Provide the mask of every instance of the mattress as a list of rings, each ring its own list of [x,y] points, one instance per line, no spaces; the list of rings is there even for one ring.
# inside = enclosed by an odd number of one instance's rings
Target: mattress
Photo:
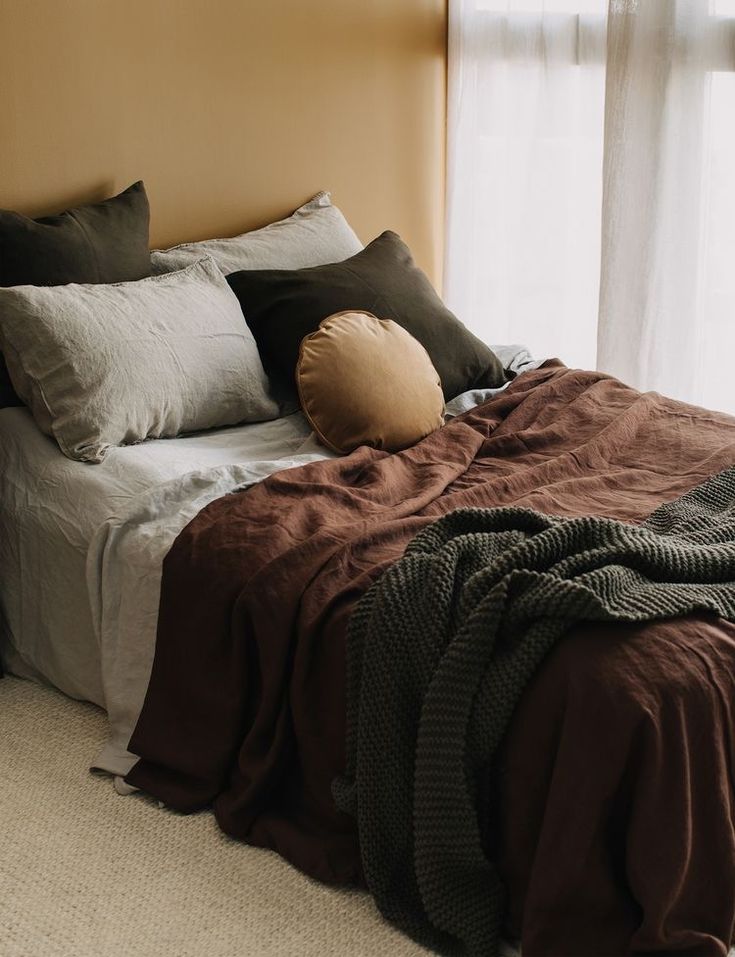
[[[87,564],[90,544],[99,528],[129,510],[132,503],[143,494],[190,473],[231,464],[286,460],[311,454],[318,458],[331,455],[311,438],[308,424],[300,412],[272,421],[113,449],[102,464],[93,466],[65,458],[54,441],[40,432],[26,408],[0,409],[0,653],[5,671],[51,683],[71,696],[105,706],[100,669],[99,644],[90,603]]]

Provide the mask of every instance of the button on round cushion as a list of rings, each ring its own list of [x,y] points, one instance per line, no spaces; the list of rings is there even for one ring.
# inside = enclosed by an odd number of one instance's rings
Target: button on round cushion
[[[296,380],[303,410],[321,442],[338,453],[348,453],[363,444],[393,452],[410,446],[443,425],[444,398],[439,376],[423,346],[398,324],[362,311],[345,311],[330,316],[322,321],[317,331],[302,340],[296,374]]]

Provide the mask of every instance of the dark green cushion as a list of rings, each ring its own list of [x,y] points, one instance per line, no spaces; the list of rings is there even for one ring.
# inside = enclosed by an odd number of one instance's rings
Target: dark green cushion
[[[444,305],[426,276],[414,263],[409,249],[396,233],[387,230],[357,254],[340,263],[294,270],[244,270],[230,274],[227,279],[238,298],[245,317],[257,341],[266,370],[278,379],[293,381],[302,339],[316,330],[323,319],[343,310],[361,310],[398,323],[425,347],[441,379],[444,396],[448,400],[469,389],[499,387],[507,381],[500,362],[492,351],[468,330]]]
[[[46,286],[73,283],[110,283],[137,280],[149,276],[151,271],[149,244],[149,206],[143,182],[139,181],[117,196],[98,204],[79,206],[57,215],[32,219],[12,211],[0,210],[0,286],[31,285]],[[10,382],[5,365],[0,356],[0,407],[20,404]]]

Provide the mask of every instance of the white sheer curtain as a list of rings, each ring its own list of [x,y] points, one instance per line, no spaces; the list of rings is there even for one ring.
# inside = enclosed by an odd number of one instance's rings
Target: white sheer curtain
[[[445,293],[450,306],[486,341],[525,342],[537,356],[557,355],[570,365],[604,369],[634,385],[735,412],[735,375],[729,370],[735,357],[735,0],[497,0],[450,0],[449,77],[448,227]]]

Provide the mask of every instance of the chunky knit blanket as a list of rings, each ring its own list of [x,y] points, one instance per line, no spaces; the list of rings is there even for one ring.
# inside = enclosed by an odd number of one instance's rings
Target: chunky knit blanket
[[[424,945],[446,954],[497,955],[505,897],[493,863],[493,759],[524,689],[547,653],[578,622],[640,622],[706,611],[735,621],[735,468],[727,469],[672,503],[659,507],[641,527],[599,517],[559,518],[516,507],[455,510],[422,531],[362,599],[351,619],[349,632],[348,749],[345,777],[333,783],[337,804],[357,817],[365,878],[382,914]]]

